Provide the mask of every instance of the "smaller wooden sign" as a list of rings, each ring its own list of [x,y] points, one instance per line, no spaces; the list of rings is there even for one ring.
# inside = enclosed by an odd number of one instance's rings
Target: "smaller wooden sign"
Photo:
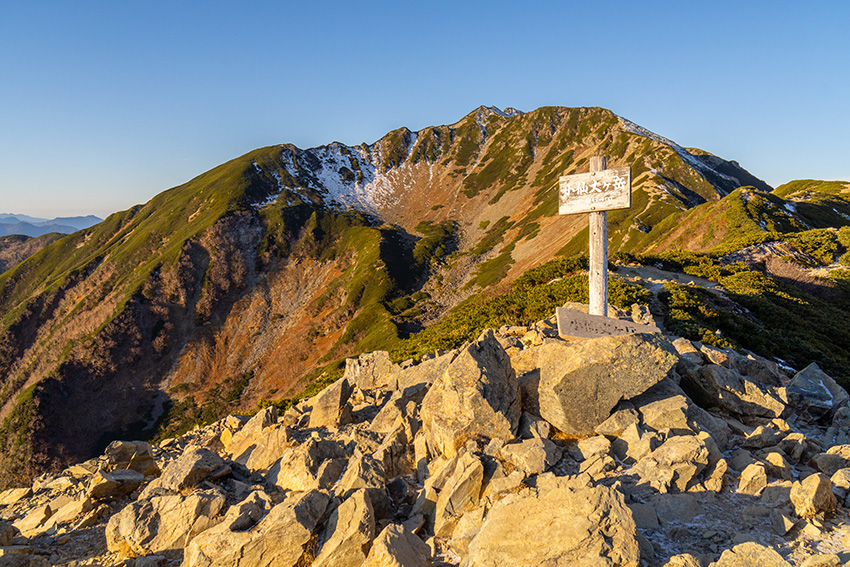
[[[587,173],[563,176],[559,177],[559,214],[569,214],[630,208],[631,202],[631,176],[630,167],[608,169]]]
[[[577,310],[561,307],[557,307],[556,314],[559,335],[567,337],[584,338],[593,338],[605,336],[616,336],[641,333],[661,333],[660,329],[653,325],[643,325],[619,319],[596,315],[587,314]]]

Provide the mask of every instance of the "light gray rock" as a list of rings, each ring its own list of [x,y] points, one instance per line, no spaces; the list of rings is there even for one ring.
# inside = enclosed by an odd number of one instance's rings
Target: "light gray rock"
[[[455,350],[421,362],[417,365],[402,369],[395,369],[390,379],[390,388],[403,392],[415,392],[424,387],[426,388],[435,382],[445,373],[449,366],[458,355],[458,351]]]
[[[615,411],[603,422],[594,429],[594,433],[611,437],[619,437],[630,425],[640,425],[640,414],[632,407],[630,402],[625,402],[626,406],[623,403],[619,404],[620,409]]]
[[[480,494],[482,489],[484,469],[480,460],[471,453],[465,452],[458,459],[454,471],[440,491],[436,504],[434,534],[438,537],[446,537],[450,536],[461,514],[478,506]]]
[[[375,517],[371,502],[365,489],[359,489],[349,496],[331,515],[328,521],[324,536],[325,542],[319,554],[313,562],[311,567],[360,567],[365,560],[376,534]]]
[[[754,542],[746,542],[724,551],[717,562],[712,563],[710,567],[751,567],[755,566],[764,567],[791,567],[791,565],[786,561],[775,550]]]
[[[789,402],[798,414],[802,414],[816,420],[835,412],[838,408],[847,404],[850,399],[850,395],[814,362],[795,375],[787,387]]]
[[[836,509],[837,503],[835,496],[832,491],[832,484],[829,478],[819,472],[806,477],[802,482],[794,482],[791,489],[790,498],[796,514],[802,518],[811,519],[821,513],[830,512]]]
[[[701,395],[697,395],[694,399],[707,398],[720,407],[739,415],[769,417],[779,417],[786,408],[785,389],[780,387],[774,388],[768,388],[760,385],[752,380],[742,376],[737,372],[728,368],[714,364],[701,367],[695,374],[688,375],[692,380],[683,380],[683,387],[691,394],[687,385],[702,391]]]
[[[219,455],[205,448],[196,447],[186,451],[179,457],[167,465],[156,483],[159,488],[176,492],[194,487],[214,472],[224,467],[225,463]]]
[[[762,463],[751,463],[742,471],[739,484],[737,491],[740,494],[744,494],[754,496],[759,496],[767,485],[767,475],[765,467]]]
[[[542,565],[610,565],[637,567],[640,557],[635,524],[630,510],[625,506],[622,494],[613,489],[602,486],[587,487],[566,479],[553,477],[549,479],[539,478],[537,490],[529,489],[507,496],[495,504],[469,546],[469,553],[466,559],[468,567],[536,567]],[[558,537],[544,537],[548,533]]]
[[[323,492],[313,491],[291,493],[284,501],[277,505],[255,526],[249,531],[231,531],[228,524],[223,522],[195,537],[185,548],[183,567],[294,567],[298,565],[309,565],[313,555],[305,547],[313,537],[329,502],[329,497]]]
[[[264,428],[256,437],[256,443],[254,448],[249,454],[244,463],[251,471],[265,471],[271,467],[281,457],[285,450],[294,445],[296,442],[292,435],[292,430],[288,427],[282,424],[277,424]]]
[[[391,362],[388,352],[384,351],[377,351],[363,354],[356,358],[347,358],[343,378],[351,385],[367,391],[385,388],[391,386],[391,374],[399,368]]]
[[[301,444],[292,446],[286,449],[280,459],[271,466],[267,475],[268,481],[285,490],[302,491],[330,488],[332,484],[338,480],[346,465],[346,451],[340,444],[330,440],[319,440],[311,438]]]
[[[222,440],[225,450],[231,454],[234,460],[244,464],[247,460],[251,452],[258,442],[261,434],[264,429],[273,425],[277,422],[277,410],[273,405],[260,411],[255,415],[238,430],[234,434],[229,434],[229,430],[225,430],[223,434]]]
[[[160,471],[153,458],[152,448],[150,444],[142,441],[114,441],[109,444],[104,452],[107,462],[107,467],[109,471],[130,469],[138,472],[144,475],[159,474]]]
[[[562,453],[559,447],[547,439],[533,438],[517,443],[505,445],[500,452],[502,458],[511,463],[527,475],[533,475],[543,473],[559,461]]]
[[[431,552],[429,546],[422,541],[419,537],[411,532],[402,524],[389,524],[379,535],[374,542],[367,558],[361,567],[431,567]]]
[[[529,439],[533,438],[548,439],[551,430],[551,427],[549,423],[541,418],[533,414],[524,411],[521,416],[518,435],[523,439]]]
[[[117,470],[110,472],[105,472],[101,471],[95,474],[90,481],[87,488],[87,493],[90,498],[100,500],[115,498],[128,494],[132,492],[142,485],[145,479],[143,474],[131,469],[125,470]]]
[[[353,421],[353,417],[351,413],[351,406],[347,403],[351,393],[351,387],[344,376],[326,388],[312,398],[312,410],[310,414],[309,427],[314,428],[324,427],[334,429]]]
[[[539,387],[540,415],[565,434],[583,437],[591,435],[596,427],[609,418],[612,410],[620,400],[632,398],[642,393],[665,377],[677,362],[676,353],[669,341],[658,335],[638,334],[616,337],[605,337],[572,343],[553,341],[540,347],[539,356],[541,375]]]
[[[517,383],[508,356],[493,336],[492,330],[486,330],[478,340],[459,353],[445,372],[431,387],[423,400],[420,412],[424,432],[429,444],[437,452],[451,457],[469,439],[475,438],[512,440],[516,436],[520,415],[520,403]]]
[[[225,505],[225,494],[215,490],[197,490],[187,496],[176,494],[169,494],[135,501],[110,518],[106,531],[106,540],[108,549],[123,556],[145,555],[159,553],[175,558],[180,556],[184,547],[191,538],[222,521],[223,517],[222,512]]]
[[[680,493],[678,494],[654,494],[649,498],[649,502],[655,509],[660,522],[663,524],[669,524],[673,523],[686,524],[691,523],[696,517],[705,513],[705,509],[699,501],[693,494],[687,493]]]
[[[637,463],[633,469],[644,483],[648,484],[663,494],[673,487],[681,492],[686,491],[691,483],[695,482],[698,475],[709,466],[709,451],[704,442],[696,436],[690,435],[673,436]]]
[[[335,487],[336,493],[348,499],[356,490],[365,489],[368,495],[375,514],[376,518],[381,519],[389,517],[393,511],[386,488],[386,476],[382,463],[369,454],[364,455],[356,452]]]

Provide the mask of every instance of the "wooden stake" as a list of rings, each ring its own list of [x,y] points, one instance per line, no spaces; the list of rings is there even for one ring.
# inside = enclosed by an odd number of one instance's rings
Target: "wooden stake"
[[[589,212],[589,312],[593,315],[607,316],[608,296],[607,267],[608,255],[607,222],[607,211]],[[605,156],[592,156],[590,160],[590,172],[604,171],[607,167],[607,161]]]

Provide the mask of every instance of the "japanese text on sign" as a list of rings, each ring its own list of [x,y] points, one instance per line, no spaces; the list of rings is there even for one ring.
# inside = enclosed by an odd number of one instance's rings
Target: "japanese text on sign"
[[[560,189],[559,210],[560,214],[567,214],[626,208],[630,208],[631,186],[630,168],[626,167],[583,174],[564,176],[560,177]]]

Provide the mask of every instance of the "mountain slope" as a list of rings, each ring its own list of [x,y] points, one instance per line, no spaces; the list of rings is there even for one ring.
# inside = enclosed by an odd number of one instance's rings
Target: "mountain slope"
[[[148,203],[114,215],[94,227],[66,236],[0,276],[0,419],[0,468],[6,483],[94,454],[112,439],[127,435],[150,435],[165,412],[201,419],[204,411],[253,406],[258,400],[296,393],[308,381],[333,372],[333,361],[366,350],[387,347],[477,290],[505,284],[561,251],[586,247],[586,217],[557,215],[557,177],[586,170],[589,156],[607,154],[610,168],[631,164],[634,187],[632,209],[609,214],[612,249],[638,246],[664,219],[703,203],[717,202],[743,184],[771,189],[735,164],[696,150],[687,150],[600,108],[543,108],[525,114],[480,107],[453,125],[430,127],[417,132],[397,129],[373,144],[350,147],[338,143],[306,150],[286,145],[258,149],[156,196]]]

